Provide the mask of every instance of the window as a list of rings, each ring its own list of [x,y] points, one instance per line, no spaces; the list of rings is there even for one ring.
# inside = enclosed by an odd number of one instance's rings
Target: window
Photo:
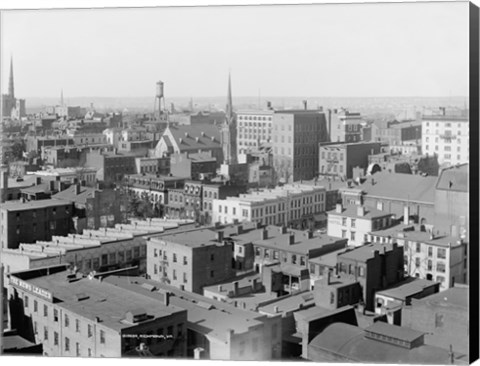
[[[76,346],[76,356],[80,356],[80,345],[77,341]]]
[[[417,257],[415,259],[415,265],[416,267],[420,267],[420,259],[421,258]]]
[[[427,270],[430,271],[432,270],[432,262],[433,261],[429,260],[427,262]]]
[[[365,268],[363,266],[359,266],[358,269],[358,274],[360,277],[364,277],[365,275]]]
[[[70,349],[70,341],[68,337],[65,337],[65,351],[69,351]]]
[[[58,310],[56,309],[54,309],[54,322],[58,322],[59,318],[58,320]]]
[[[445,273],[445,264],[443,263],[437,263],[436,268],[437,272]]]
[[[25,295],[24,298],[24,302],[25,308],[28,308],[29,306],[29,299],[27,295]]]
[[[346,217],[342,217],[342,226],[346,226],[347,224],[347,218]]]
[[[419,242],[415,243],[416,245],[416,253],[420,253],[421,251],[421,243],[417,243]]]
[[[296,264],[297,263],[297,259],[295,254],[292,254],[291,258],[291,262],[292,264]]]
[[[102,330],[100,330],[100,342],[101,344],[105,344],[105,332]]]
[[[45,325],[44,330],[44,340],[48,340],[48,329]]]
[[[300,265],[304,266],[305,264],[305,258],[306,257],[302,256],[300,258]]]
[[[213,252],[210,256],[210,260],[213,261],[214,261],[214,256]]]
[[[446,258],[446,249],[444,248],[438,248],[437,251],[437,258],[444,259]]]
[[[173,280],[177,280],[177,277],[176,270],[174,269],[172,274],[173,278]]]
[[[187,283],[187,275],[184,271],[183,276],[183,282],[186,283]]]
[[[352,231],[351,234],[351,240],[354,241],[355,241],[355,232]]]
[[[356,219],[351,219],[351,227],[354,228],[356,227]]]
[[[428,256],[431,257],[433,256],[433,248],[432,247],[428,247]]]
[[[346,230],[342,230],[342,238],[346,238],[347,234],[347,231]]]
[[[75,322],[75,328],[77,333],[81,332],[80,331],[80,323],[79,319],[76,319]]]
[[[65,314],[64,319],[64,321],[65,327],[69,327],[69,318],[67,314]]]
[[[87,329],[87,334],[89,338],[92,337],[93,333],[92,332],[92,328],[91,324],[88,324]]]
[[[58,333],[56,332],[54,332],[54,345],[58,346]]]
[[[183,264],[186,265],[188,264],[187,259],[187,258],[185,255],[183,258]]]
[[[213,278],[214,278],[214,272],[212,269],[210,272],[210,277]]]
[[[176,263],[177,262],[177,258],[176,253],[173,253],[173,262]]]
[[[38,304],[37,300],[34,300],[33,304],[34,306],[34,312],[37,312],[38,310]]]

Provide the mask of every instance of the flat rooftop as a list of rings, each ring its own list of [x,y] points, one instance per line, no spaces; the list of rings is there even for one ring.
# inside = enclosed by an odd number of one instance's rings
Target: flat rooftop
[[[282,313],[286,313],[310,307],[315,306],[315,302],[313,292],[308,291],[285,297],[280,298],[276,301],[272,302],[267,305],[263,306],[258,309],[259,312],[264,314],[273,315]]]
[[[57,306],[73,312],[92,321],[99,317],[102,325],[109,328],[117,331],[134,326],[139,325],[124,322],[125,316],[128,311],[132,311],[139,308],[145,309],[148,315],[158,318],[166,317],[183,310],[172,304],[168,306],[163,305],[163,303],[137,292],[129,291],[128,288],[121,288],[105,281],[100,281],[96,279],[81,278],[75,281],[67,282],[67,274],[70,272],[66,270],[61,272],[29,279],[27,282],[53,293],[53,297],[58,301]],[[89,298],[79,301],[78,298],[79,294],[83,297]]]
[[[217,239],[217,234],[211,229],[196,229],[198,230],[193,230],[171,234],[169,235],[165,235],[160,238],[152,238],[151,241],[155,243],[157,240],[166,241],[193,248],[195,248],[214,245],[219,246],[224,246],[223,241],[219,242]]]
[[[342,206],[342,212],[340,213],[337,212],[336,209],[328,211],[327,214],[330,215],[338,215],[352,218],[363,219],[371,219],[385,217],[391,217],[392,215],[391,213],[373,208],[372,207],[364,206],[364,215],[358,215],[358,206],[354,205]]]
[[[456,247],[462,245],[462,244],[458,242],[458,238],[447,235],[440,235],[438,234],[434,235],[432,240],[430,233],[426,231],[420,231],[418,226],[412,225],[399,224],[393,227],[383,230],[375,231],[369,234],[376,236],[395,238],[421,242],[426,244],[444,247]],[[413,228],[415,230],[410,230]]]
[[[8,201],[2,204],[0,208],[10,211],[23,211],[35,209],[40,209],[45,208],[63,206],[70,205],[73,203],[65,201],[54,199],[43,199],[45,200],[40,200],[24,202],[16,201]]]
[[[354,260],[365,261],[369,259],[374,258],[374,251],[378,251],[380,255],[385,247],[386,252],[393,251],[393,244],[385,243],[371,243],[373,244],[368,244],[358,247],[353,248],[341,254],[339,254],[339,258],[352,259]]]
[[[309,263],[317,264],[322,265],[329,267],[335,267],[337,263],[337,261],[338,255],[343,253],[348,249],[346,248],[341,248],[343,249],[336,250],[326,254],[310,259],[309,258]]]
[[[176,307],[187,310],[188,322],[188,327],[198,332],[207,336],[212,337],[223,342],[227,341],[227,334],[231,331],[238,334],[247,333],[250,327],[261,325],[265,316],[252,311],[244,310],[225,303],[210,299],[200,295],[188,292],[182,291],[174,287],[140,277],[132,277],[108,276],[104,281],[124,289],[137,293],[143,294],[155,300],[156,303],[163,300],[163,293],[167,291],[174,294],[170,298],[170,303]],[[155,287],[159,291],[150,291],[141,286],[147,284]]]
[[[466,311],[468,311],[469,303],[468,299],[469,297],[469,287],[453,287],[446,290],[429,296],[421,299],[415,299],[414,301],[417,303],[423,303],[432,306],[441,308],[454,307],[461,308]]]
[[[396,285],[395,286],[385,290],[378,291],[377,294],[386,296],[394,298],[400,300],[405,301],[406,298],[413,296],[421,292],[427,288],[434,286],[438,284],[436,282],[418,278],[413,278]]]

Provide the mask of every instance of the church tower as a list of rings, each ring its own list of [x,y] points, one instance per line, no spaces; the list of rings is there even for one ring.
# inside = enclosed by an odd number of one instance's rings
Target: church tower
[[[232,96],[231,87],[231,77],[229,73],[228,84],[227,98],[226,113],[225,120],[222,126],[221,137],[222,135],[222,143],[224,159],[224,164],[237,164],[237,150],[236,141],[237,133],[236,116],[233,110]]]

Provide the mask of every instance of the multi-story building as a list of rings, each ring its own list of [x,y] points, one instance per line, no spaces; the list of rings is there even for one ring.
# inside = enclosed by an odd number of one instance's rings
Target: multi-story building
[[[113,147],[110,145],[105,143],[103,144],[66,145],[47,146],[41,147],[41,157],[45,164],[49,164],[56,167],[60,167],[83,166],[85,162],[87,154],[92,151],[97,151],[101,152],[108,151],[112,151]]]
[[[353,143],[361,140],[362,126],[363,121],[360,113],[354,113],[344,109],[334,109],[332,110],[328,109],[328,125],[329,141],[334,142],[340,142]]]
[[[359,142],[357,143],[331,144],[320,144],[319,150],[319,175],[324,176],[335,176],[349,179],[353,178],[353,168],[359,167],[360,168],[366,170],[368,166],[368,156],[380,152],[381,147],[381,143],[375,143]]]
[[[233,243],[224,241],[222,233],[216,233],[207,229],[202,229],[152,238],[147,244],[147,274],[151,279],[168,284],[189,292],[203,293],[203,287],[227,280],[233,277],[235,273],[233,266]]]
[[[385,243],[372,243],[339,254],[337,260],[337,269],[340,276],[349,277],[358,281],[362,289],[362,300],[367,310],[374,311],[374,306],[375,292],[386,288],[404,280],[404,248],[395,243],[391,244]]]
[[[413,277],[439,282],[441,290],[448,288],[453,287],[455,283],[468,283],[468,244],[465,240],[450,236],[437,234],[434,228],[427,231],[422,227],[418,227],[402,224],[389,229],[371,233],[370,237],[373,242],[398,243],[398,245],[404,247],[404,269],[406,274]]]
[[[105,278],[104,282],[112,283],[120,288],[124,288],[154,299],[161,304],[164,299],[168,297],[169,304],[187,310],[187,357],[198,359],[227,360],[252,360],[259,361],[280,359],[282,347],[282,324],[280,316],[269,316],[236,307],[226,303],[210,299],[201,295],[180,290],[174,287],[141,277],[112,276]]]
[[[237,112],[237,144],[238,154],[246,154],[258,151],[261,145],[265,143],[271,142],[272,134],[272,123],[274,111],[272,110],[259,110],[255,111],[241,110]]]
[[[203,183],[199,181],[186,181],[184,187],[184,205],[186,218],[190,218],[196,221],[200,220],[201,212],[203,205]]]
[[[167,297],[163,303],[152,299],[147,295],[121,288],[97,278],[88,278],[62,265],[11,274],[9,280],[8,291],[11,313],[11,325],[17,329],[23,337],[33,342],[43,344],[43,355],[50,356],[103,357],[142,356],[146,354],[165,357],[186,357],[187,311],[170,303]]]
[[[94,151],[87,153],[85,166],[95,168],[97,169],[97,179],[108,184],[112,183],[119,182],[127,175],[135,174],[136,169],[135,160],[135,155],[129,154],[120,154],[115,150],[112,152],[106,152]]]
[[[43,170],[38,170],[30,173],[31,176],[41,177],[43,181],[59,180],[60,182],[64,182],[70,184],[77,182],[85,182],[86,186],[94,185],[96,181],[96,176],[97,170],[93,168],[81,167],[71,167],[69,168],[59,168]]]
[[[276,111],[273,115],[272,128],[273,161],[276,174],[278,181],[289,182],[312,179],[317,175],[318,171],[319,143],[328,141],[327,123],[325,115],[321,110],[284,110],[282,111]]]
[[[189,153],[191,154],[183,153],[179,154],[175,153],[170,155],[170,164],[171,168],[170,171],[172,175],[195,180],[202,180],[216,175],[217,166],[217,162],[216,158],[212,156],[210,152],[202,152],[200,153]]]
[[[166,175],[170,174],[170,158],[144,157],[135,157],[136,173],[139,174],[143,174]]]
[[[202,201],[203,206],[202,210],[203,222],[206,224],[211,224],[213,219],[213,201],[216,199],[225,199],[228,197],[233,197],[245,192],[247,188],[246,186],[223,184],[205,183],[201,186],[203,186],[203,196]]]
[[[228,223],[233,223],[235,220],[240,222],[247,221],[251,221],[269,225],[278,224],[295,224],[306,227],[310,221],[314,221],[314,215],[325,211],[325,187],[316,185],[298,184],[291,184],[273,189],[265,189],[247,194],[240,194],[239,197],[228,197],[223,200],[218,199],[213,201],[213,222]]]
[[[392,215],[388,212],[364,206],[350,205],[344,206],[341,204],[337,204],[336,209],[328,212],[327,234],[331,236],[344,238],[348,239],[348,245],[353,246],[360,246],[370,241],[368,234],[376,230],[381,230],[392,226]]]
[[[72,220],[74,208],[71,202],[59,200],[47,199],[43,200],[24,202],[12,201],[3,203],[0,207],[0,216],[1,248],[17,248],[20,243],[32,243],[38,240],[50,240],[53,235],[67,235],[73,228]]]
[[[363,183],[357,186],[340,188],[342,198],[344,205],[352,204],[362,204],[368,207],[379,209],[394,215],[399,218],[407,214],[411,220],[424,224],[432,224],[434,219],[435,187],[438,177],[382,172],[378,172],[371,176],[367,177]],[[405,207],[409,209],[405,213]]]
[[[435,209],[434,214],[434,224],[436,228],[454,237],[460,237],[468,240],[469,234],[469,214],[470,210],[469,199],[469,164],[463,164],[447,168],[441,171],[436,184],[435,191],[434,205]]]
[[[154,207],[156,206],[164,212],[165,206],[169,203],[168,196],[169,189],[183,189],[185,181],[185,178],[170,176],[147,174],[134,174],[126,177],[127,190],[139,198],[146,199],[150,201]]]
[[[422,152],[429,155],[436,155],[440,164],[452,165],[466,163],[469,161],[469,118],[465,116],[434,115],[432,116],[423,116],[422,125]]]

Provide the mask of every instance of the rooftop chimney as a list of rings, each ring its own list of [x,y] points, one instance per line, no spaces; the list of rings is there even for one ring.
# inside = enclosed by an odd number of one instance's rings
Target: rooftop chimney
[[[343,209],[343,207],[341,203],[337,203],[336,206],[336,213],[342,213]]]
[[[404,207],[403,223],[404,225],[408,225],[409,224],[410,208],[407,206]]]
[[[309,239],[313,238],[313,231],[311,230],[308,230],[304,231],[304,234],[305,238]]]
[[[35,185],[36,184],[37,185],[41,184],[42,180],[41,177],[36,177]]]
[[[365,207],[363,206],[358,206],[357,209],[357,216],[361,217],[365,216]]]
[[[303,100],[302,102],[304,107],[304,110],[307,110],[307,100]]]
[[[264,227],[261,231],[261,239],[264,240],[268,239],[268,230],[265,228]]]
[[[218,285],[218,292],[222,292],[223,290],[222,285]]]
[[[78,195],[81,193],[81,186],[78,182],[75,186],[75,194]]]
[[[239,283],[240,282],[236,281],[233,283],[234,287],[234,296],[237,296],[239,292]]]
[[[217,241],[220,243],[222,243],[224,238],[224,232],[223,230],[219,230],[218,232],[217,230]]]
[[[292,245],[295,243],[295,235],[292,231],[292,233],[290,233],[289,238],[289,244]]]
[[[239,235],[243,233],[243,224],[242,226],[241,224],[237,226],[237,235]]]
[[[286,234],[287,232],[287,227],[283,225],[282,225],[279,230],[280,230],[281,235],[282,234]]]
[[[164,297],[164,304],[165,306],[169,306],[170,302],[170,298],[171,294],[170,292],[165,292]]]

